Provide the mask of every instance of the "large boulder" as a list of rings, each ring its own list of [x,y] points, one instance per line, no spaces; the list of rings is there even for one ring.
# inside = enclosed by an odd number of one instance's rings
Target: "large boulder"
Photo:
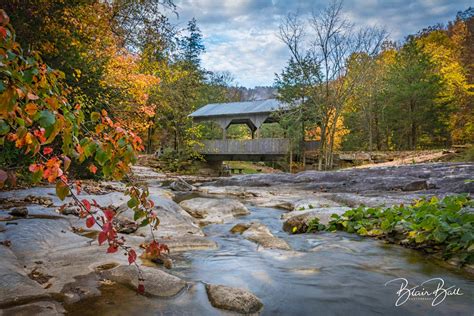
[[[182,179],[178,177],[175,181],[171,182],[169,186],[173,191],[177,191],[182,192],[191,191],[195,190],[195,187],[191,185]]]
[[[229,287],[222,285],[216,285],[206,284],[206,291],[210,302],[214,307],[231,311],[243,314],[250,314],[259,312],[263,308],[263,303],[255,295],[248,291],[242,289]]]
[[[175,276],[158,269],[150,268],[141,265],[142,275],[145,281],[144,282],[145,293],[156,296],[163,297],[169,297],[177,294],[185,287],[186,282]],[[138,288],[138,276],[136,266],[122,265],[115,268],[100,272],[103,277],[112,281],[126,285],[134,288]]]
[[[154,210],[160,220],[160,224],[157,231],[153,233],[156,237],[163,238],[171,238],[187,236],[204,236],[204,234],[198,225],[196,225],[195,220],[176,203],[172,200],[158,196],[152,196],[155,205]],[[117,210],[119,219],[133,220],[134,214],[133,210],[129,209],[126,203],[123,203]],[[151,238],[151,235],[149,227],[141,227],[134,233],[138,235],[142,235],[147,238]]]
[[[231,232],[241,232],[242,236],[249,240],[254,242],[260,245],[265,248],[287,250],[291,250],[291,248],[286,241],[273,235],[270,231],[266,226],[258,222],[254,222],[247,225],[243,224],[238,224],[231,229]]]
[[[250,214],[249,210],[239,201],[232,199],[193,198],[188,200],[183,201],[179,204],[184,210],[197,220],[198,223],[202,226],[209,224],[220,224],[233,219],[238,216],[246,215]]]

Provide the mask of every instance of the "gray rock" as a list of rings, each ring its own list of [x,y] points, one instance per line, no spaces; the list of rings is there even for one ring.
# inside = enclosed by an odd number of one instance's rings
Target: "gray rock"
[[[197,236],[204,236],[203,232],[195,222],[194,218],[186,212],[176,203],[170,199],[164,198],[161,194],[159,195],[152,194],[150,190],[151,197],[155,203],[154,211],[156,211],[157,215],[160,220],[160,224],[157,231],[154,233],[156,237],[163,238],[172,238],[192,235]],[[129,209],[126,203],[120,206],[117,211],[119,212],[118,218],[133,221],[134,214],[133,210]],[[134,234],[145,236],[145,237],[150,239],[151,235],[149,227],[140,227]]]
[[[250,225],[242,234],[245,238],[251,241],[255,242],[265,248],[287,250],[291,250],[291,248],[286,241],[273,235],[268,228],[264,225],[257,222],[255,222],[250,224]]]
[[[419,181],[414,181],[407,184],[403,186],[402,191],[417,191],[424,190],[428,189],[428,184],[426,180],[417,180]]]
[[[182,191],[180,192],[192,191],[196,188],[195,187],[187,183],[187,182],[180,178],[178,178],[178,179],[170,183],[170,188],[175,191]]]
[[[243,223],[239,223],[237,224],[231,228],[230,232],[234,234],[238,233],[241,234],[250,227],[251,224]]]
[[[474,171],[474,163],[427,163],[425,164],[416,164],[388,167],[356,168],[337,171],[305,171],[297,174],[281,173],[244,175],[220,179],[211,184],[218,186],[263,187],[271,187],[287,185],[297,186],[311,190],[329,192],[351,192],[355,193],[372,191],[379,192],[399,191],[414,182],[425,180],[429,184],[425,190],[429,193],[474,193],[474,183],[464,181],[472,178]]]
[[[193,217],[198,220],[198,223],[203,226],[208,224],[223,223],[238,216],[250,214],[247,208],[239,201],[231,199],[222,199],[200,198],[196,198],[180,202],[180,206]]]
[[[47,296],[46,292],[41,285],[28,277],[25,271],[18,261],[13,252],[7,247],[0,246],[0,305],[4,305],[24,301],[31,300]]]
[[[177,236],[164,239],[159,239],[159,242],[166,244],[169,248],[171,253],[197,250],[201,250],[216,249],[218,245],[213,241],[207,238],[200,236],[188,235],[186,236]]]
[[[25,207],[18,207],[10,210],[9,214],[13,216],[20,217],[26,217],[28,214],[28,209]]]
[[[150,260],[153,262],[159,265],[163,265],[165,268],[170,269],[173,267],[173,261],[168,255],[164,254],[161,254],[157,257]]]
[[[144,280],[145,293],[156,296],[163,297],[169,297],[177,294],[185,287],[186,282],[179,278],[163,271],[159,269],[149,268],[141,265],[140,269],[142,270]],[[101,275],[105,278],[134,288],[138,288],[138,278],[137,269],[133,266],[126,266],[122,265],[115,268],[103,271]]]
[[[244,314],[258,313],[263,307],[263,303],[253,294],[248,291],[242,289],[229,287],[222,285],[216,285],[206,284],[206,291],[210,302],[214,307],[218,308],[232,311]]]

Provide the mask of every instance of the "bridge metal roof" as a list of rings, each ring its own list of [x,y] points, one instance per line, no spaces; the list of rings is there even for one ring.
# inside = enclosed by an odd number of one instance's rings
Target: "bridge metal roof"
[[[268,113],[274,112],[280,109],[285,109],[290,106],[275,99],[265,99],[267,100],[248,101],[242,102],[220,103],[215,103],[206,105],[203,107],[190,114],[191,117],[196,118],[210,117],[221,116],[227,116],[247,114]]]

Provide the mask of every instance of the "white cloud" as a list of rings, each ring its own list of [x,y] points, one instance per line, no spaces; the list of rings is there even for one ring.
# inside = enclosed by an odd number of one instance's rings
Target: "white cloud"
[[[196,18],[203,34],[206,51],[202,57],[203,66],[210,70],[217,71],[231,71],[238,83],[249,87],[257,85],[272,85],[274,78],[274,73],[279,73],[284,66],[289,55],[284,46],[277,37],[278,26],[282,16],[297,10],[302,13],[310,13],[312,9],[317,9],[325,5],[328,1],[298,0],[294,1],[283,0],[176,0],[179,16],[179,20],[170,14],[171,21],[184,25],[192,16]],[[452,1],[448,0],[421,0],[408,2],[403,0],[346,0],[344,4],[344,10],[349,18],[357,25],[376,25],[385,27],[390,34],[392,39],[399,40],[428,26],[438,23],[444,23],[453,19],[458,11],[465,10],[471,2],[467,0]]]

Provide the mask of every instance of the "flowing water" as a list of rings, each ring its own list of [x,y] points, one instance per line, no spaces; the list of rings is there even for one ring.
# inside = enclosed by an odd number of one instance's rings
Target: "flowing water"
[[[208,301],[203,283],[220,284],[248,289],[260,298],[264,304],[263,315],[346,315],[474,315],[474,279],[468,275],[454,272],[436,264],[417,251],[386,244],[380,241],[343,233],[328,233],[289,235],[282,231],[281,211],[267,208],[250,207],[251,214],[237,219],[230,223],[205,227],[204,232],[220,246],[217,250],[187,252],[179,257],[174,268],[171,272],[194,284],[176,297],[164,299],[139,296],[133,290],[116,285],[102,287],[103,296],[84,300],[66,308],[73,314],[136,315],[220,315],[229,313],[212,307]],[[445,288],[455,286],[462,295],[447,296],[438,306],[432,306],[432,296],[424,296],[395,307],[400,283],[383,285],[394,278],[406,278],[412,287],[432,278],[443,278]],[[273,234],[286,240],[292,247],[293,251],[265,250],[237,234],[232,234],[228,231],[238,222],[259,221],[269,227]],[[433,290],[431,281],[424,289]]]

